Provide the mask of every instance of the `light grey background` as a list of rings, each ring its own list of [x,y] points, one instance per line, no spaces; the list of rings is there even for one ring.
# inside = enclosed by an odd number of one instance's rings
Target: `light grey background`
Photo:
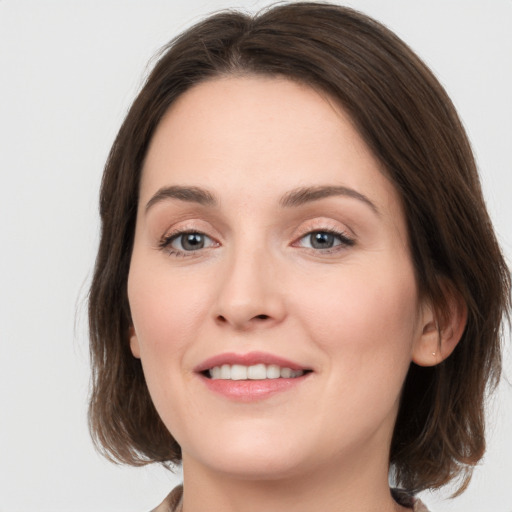
[[[179,479],[158,467],[126,468],[109,464],[94,452],[86,428],[86,406],[89,377],[85,299],[98,241],[97,194],[105,158],[126,111],[140,85],[150,56],[174,35],[216,8],[242,6],[253,11],[268,1],[223,0],[53,1],[0,0],[0,479],[0,511],[141,512],[155,506]],[[456,103],[474,145],[490,210],[506,254],[512,255],[511,149],[512,134],[512,0],[355,0],[345,2],[383,21],[409,43],[434,70]],[[512,362],[509,339],[504,380],[492,404],[489,429],[489,450],[466,494],[453,501],[442,500],[449,492],[424,495],[425,500],[436,512],[512,512]]]

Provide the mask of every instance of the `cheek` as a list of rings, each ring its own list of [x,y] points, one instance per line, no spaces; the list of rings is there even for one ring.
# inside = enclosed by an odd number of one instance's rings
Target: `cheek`
[[[198,293],[199,282],[174,275],[164,268],[157,263],[139,265],[139,261],[133,258],[128,283],[128,294],[134,328],[140,352],[140,356],[145,378],[151,398],[161,418],[171,432],[180,432],[180,418],[186,418],[191,406],[187,401],[187,384],[192,377],[184,363],[188,348],[194,344],[201,335],[207,308],[205,297],[207,293]]]
[[[417,292],[413,270],[407,260],[403,265],[363,265],[346,268],[330,279],[328,290],[312,286],[302,302],[309,305],[301,314],[303,321],[311,336],[329,354],[331,363],[349,365],[347,371],[354,375],[363,372],[372,373],[378,365],[381,373],[388,370],[392,373],[396,362],[407,368],[409,364],[417,328],[418,308]]]
[[[160,367],[164,361],[168,364],[177,364],[181,354],[195,336],[201,324],[200,319],[204,317],[206,305],[204,294],[198,292],[197,287],[187,279],[170,274],[169,269],[161,269],[158,264],[148,265],[139,265],[137,259],[133,259],[128,281],[128,295],[133,323],[139,346],[141,358],[145,368],[151,365],[151,369]]]
[[[302,304],[307,300],[310,306],[301,311],[302,324],[311,338],[324,354],[322,373],[327,376],[324,387],[324,396],[318,407],[317,421],[324,423],[318,428],[325,431],[334,444],[341,444],[355,432],[362,440],[385,421],[391,430],[395,420],[402,387],[410,364],[417,323],[418,303],[414,276],[411,270],[404,273],[392,273],[393,265],[386,270],[364,266],[347,269],[330,282],[328,293],[312,286],[309,293],[301,299]]]

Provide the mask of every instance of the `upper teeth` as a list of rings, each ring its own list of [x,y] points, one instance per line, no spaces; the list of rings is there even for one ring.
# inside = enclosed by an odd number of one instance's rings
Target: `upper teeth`
[[[301,376],[304,374],[304,370],[294,370],[276,365],[272,365],[258,364],[250,366],[235,364],[234,365],[224,364],[224,365],[214,367],[208,371],[211,379],[237,380],[258,380],[284,378],[293,378]]]

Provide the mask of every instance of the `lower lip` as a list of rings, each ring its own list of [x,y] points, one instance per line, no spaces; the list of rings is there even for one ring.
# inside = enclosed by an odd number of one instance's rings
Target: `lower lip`
[[[298,386],[306,380],[310,373],[307,373],[299,377],[258,380],[235,380],[213,379],[205,377],[201,375],[201,378],[209,390],[216,393],[237,401],[247,402],[261,400],[265,399],[275,394],[285,392]]]

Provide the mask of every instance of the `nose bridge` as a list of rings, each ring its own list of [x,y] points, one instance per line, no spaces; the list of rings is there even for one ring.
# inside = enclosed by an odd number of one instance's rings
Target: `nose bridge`
[[[260,323],[264,320],[267,324],[281,321],[284,315],[284,302],[279,283],[278,263],[275,255],[261,239],[246,234],[235,244],[230,247],[224,263],[224,267],[220,281],[216,307],[216,318],[239,329],[246,329]]]

